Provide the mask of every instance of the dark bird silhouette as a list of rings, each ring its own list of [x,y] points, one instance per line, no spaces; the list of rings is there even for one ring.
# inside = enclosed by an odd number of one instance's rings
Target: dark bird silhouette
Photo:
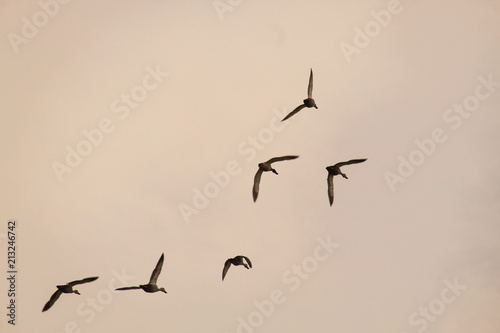
[[[66,293],[71,294],[69,293],[74,293],[80,295],[79,291],[74,289],[73,290],[73,286],[80,284],[82,284],[94,281],[95,280],[99,278],[97,277],[91,277],[80,280],[73,281],[64,285],[57,285],[57,291],[52,295],[50,299],[45,305],[42,311],[42,312],[46,311],[51,308],[60,296],[61,294]]]
[[[328,186],[328,194],[330,205],[330,207],[333,203],[334,199],[334,193],[333,176],[337,175],[341,175],[345,178],[348,179],[348,178],[340,169],[341,166],[347,165],[361,163],[367,160],[368,159],[355,159],[344,162],[340,162],[332,166],[325,167],[327,168],[328,174],[327,180]]]
[[[116,290],[122,290],[141,289],[145,291],[145,292],[152,293],[160,291],[167,293],[163,287],[158,288],[157,284],[157,280],[162,268],[163,263],[164,259],[164,255],[163,252],[154,270],[153,271],[148,284],[145,284],[137,286],[123,287],[115,289]]]
[[[252,264],[249,258],[245,256],[240,255],[233,258],[227,259],[224,265],[223,271],[222,274],[222,279],[223,281],[231,265],[240,266],[238,265],[243,265],[246,269],[252,268]]]
[[[258,170],[254,177],[253,194],[253,198],[254,202],[257,200],[259,189],[260,180],[263,172],[271,171],[277,175],[278,175],[277,171],[270,165],[273,163],[279,161],[289,160],[298,158],[300,156],[293,155],[289,155],[287,156],[275,157],[265,162],[258,164],[259,169]]]
[[[305,107],[310,108],[314,107],[314,108],[318,109],[318,108],[315,101],[312,97],[313,83],[313,72],[311,67],[308,89],[308,98],[303,100],[303,104],[302,104],[297,107],[285,117],[282,121],[283,121],[291,117],[297,113]]]

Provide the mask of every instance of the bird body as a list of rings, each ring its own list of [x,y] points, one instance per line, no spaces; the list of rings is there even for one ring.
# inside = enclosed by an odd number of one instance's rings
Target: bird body
[[[271,171],[278,176],[278,172],[273,168],[272,168],[271,164],[278,161],[289,160],[298,158],[300,156],[294,155],[286,155],[288,156],[275,157],[265,162],[259,163],[258,166],[259,168],[254,177],[254,183],[252,191],[254,203],[256,201],[258,196],[261,177],[263,172],[266,172]]]
[[[277,171],[273,168],[272,168],[271,164],[266,162],[262,162],[261,164],[260,162],[258,166],[260,170],[267,172],[267,171],[271,171],[277,175],[278,175]]]
[[[62,293],[74,293],[80,295],[79,291],[78,290],[74,290],[72,286],[68,285],[59,285],[55,287]]]
[[[334,199],[334,192],[333,177],[337,175],[341,175],[346,179],[348,179],[347,175],[341,171],[340,167],[347,165],[361,163],[367,160],[368,159],[354,159],[344,162],[340,162],[332,166],[330,166],[326,167],[326,168],[328,172],[327,180],[328,188],[328,194],[330,205],[330,207],[333,203]]]
[[[161,272],[162,267],[164,259],[164,255],[163,252],[154,270],[153,271],[148,284],[144,284],[137,286],[123,287],[115,289],[116,290],[124,290],[141,289],[146,292],[148,293],[152,293],[160,291],[167,293],[165,289],[162,287],[158,287],[157,285],[157,281],[158,277]]]
[[[66,294],[74,293],[80,295],[79,291],[75,289],[73,289],[73,286],[80,284],[82,284],[94,281],[95,280],[99,278],[97,277],[91,277],[80,280],[73,281],[64,285],[57,285],[57,291],[52,295],[50,299],[45,305],[42,311],[42,312],[46,311],[52,307],[52,306],[63,293],[68,293]]]
[[[297,113],[305,107],[310,108],[314,107],[314,108],[318,109],[318,108],[315,101],[312,97],[313,83],[313,72],[311,67],[310,74],[310,75],[308,87],[308,96],[307,98],[303,100],[303,104],[302,104],[297,107],[285,117],[282,121],[283,121],[291,117]]]
[[[143,284],[145,285],[140,285],[140,288],[146,292],[150,293],[159,292],[157,291],[162,291],[166,293],[167,292],[163,289],[165,288],[160,288],[155,284],[156,285],[148,284]]]
[[[233,265],[237,266],[242,265],[247,269],[252,268],[252,264],[249,258],[245,256],[240,255],[236,256],[237,257],[227,259],[224,265],[222,276],[223,281],[225,277],[229,268]]]

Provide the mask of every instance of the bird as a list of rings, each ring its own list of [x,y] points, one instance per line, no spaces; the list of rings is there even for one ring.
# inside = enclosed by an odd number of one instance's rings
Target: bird
[[[328,194],[330,205],[331,206],[332,206],[334,199],[334,195],[333,176],[341,174],[345,179],[349,179],[348,178],[340,169],[341,166],[347,165],[361,163],[367,160],[366,158],[364,159],[354,159],[344,162],[340,162],[332,166],[325,167],[328,172],[327,182],[328,186]]]
[[[61,294],[66,293],[71,294],[69,293],[74,293],[80,295],[79,291],[75,289],[73,289],[73,286],[80,284],[82,284],[94,281],[95,280],[99,278],[97,277],[90,277],[80,280],[78,280],[70,282],[64,285],[57,285],[57,291],[52,295],[50,299],[45,305],[42,311],[43,312],[48,311],[46,310],[50,309],[60,296]]]
[[[246,269],[252,268],[252,264],[249,258],[245,256],[240,255],[236,256],[237,257],[227,259],[224,265],[223,271],[222,274],[222,279],[223,281],[225,277],[231,265],[231,264],[236,266],[241,265],[243,265]]]
[[[272,158],[265,162],[259,163],[258,166],[259,168],[254,177],[253,193],[253,197],[254,203],[257,199],[259,190],[259,186],[262,173],[265,171],[271,171],[278,176],[278,172],[270,165],[273,163],[279,161],[289,160],[298,158],[300,156],[294,155],[288,155],[286,156],[276,157]]]
[[[160,291],[167,293],[167,291],[162,287],[159,288],[157,285],[157,280],[162,268],[163,263],[164,259],[164,255],[163,252],[154,270],[153,271],[148,284],[138,285],[140,286],[121,287],[114,290],[122,290],[141,289],[148,293],[152,293]]]
[[[302,109],[305,107],[310,108],[314,107],[314,108],[318,109],[318,108],[315,101],[312,97],[313,83],[313,72],[311,67],[310,74],[310,75],[308,87],[308,98],[303,100],[303,104],[302,104],[297,107],[285,117],[282,121],[283,121],[291,117],[297,113]]]

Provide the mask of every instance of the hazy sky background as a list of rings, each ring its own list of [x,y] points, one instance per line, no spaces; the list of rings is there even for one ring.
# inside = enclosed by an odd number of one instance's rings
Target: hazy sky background
[[[231,1],[104,1],[72,1],[53,9],[53,18],[44,13],[39,1],[0,1],[1,107],[2,204],[0,236],[6,237],[8,219],[17,219],[17,315],[14,329],[1,315],[6,332],[262,332],[499,333],[500,296],[500,156],[497,149],[500,137],[500,1],[402,1],[384,28],[375,22],[374,14],[391,7],[394,1]],[[76,149],[87,140],[82,131],[95,130],[103,120],[112,128],[81,162],[58,179],[53,162],[66,166],[67,148]],[[237,170],[205,207],[186,220],[179,207],[193,206],[195,193],[214,181],[211,175],[225,170],[229,162]],[[169,293],[111,292],[116,287],[146,283],[162,252],[166,259],[158,281]],[[280,176],[264,172],[257,202],[252,201],[251,188],[258,163],[275,156],[298,154],[299,159],[274,164]],[[335,177],[335,203],[329,207],[325,167],[352,158],[369,158],[365,163],[343,168],[349,179]],[[83,295],[63,295],[47,313],[40,312],[58,284],[95,275],[99,280],[77,288]],[[284,123],[279,120],[305,99],[310,68],[314,68],[314,97],[319,109],[305,109]],[[391,189],[385,174],[397,175],[402,160],[424,156],[424,160]],[[240,253],[251,258],[254,268],[232,267],[221,283],[223,261]],[[346,58],[340,45],[355,46],[356,31],[373,28],[368,44]],[[414,141],[428,142],[436,128],[442,141],[426,156]],[[154,69],[166,74],[154,88],[141,90],[145,77]],[[272,292],[283,293],[268,317],[260,313],[255,304],[269,304]],[[331,254],[321,251],[322,261],[313,260],[321,238],[338,244]],[[452,109],[466,101],[480,101],[466,119]],[[135,108],[125,106],[122,96],[148,91]],[[28,38],[23,37],[34,18],[40,20],[38,31]],[[310,272],[304,280],[291,270],[305,263]],[[3,312],[7,304],[7,281],[3,278],[1,295]],[[427,320],[419,311],[430,306],[437,315]],[[2,240],[2,270],[6,271],[6,238]],[[447,284],[466,286],[454,294]],[[232,8],[219,13],[213,3]],[[494,81],[487,89],[482,80]],[[474,99],[477,91],[487,98]],[[259,149],[251,147],[256,137]]]

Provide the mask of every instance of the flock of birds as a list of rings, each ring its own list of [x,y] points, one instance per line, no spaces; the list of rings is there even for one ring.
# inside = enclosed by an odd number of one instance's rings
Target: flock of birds
[[[263,172],[271,171],[275,174],[278,175],[277,171],[271,166],[272,163],[280,161],[296,159],[300,156],[293,155],[287,155],[289,156],[274,157],[265,162],[260,163],[258,166],[259,168],[254,178],[253,193],[253,200],[256,201],[258,196],[261,177]],[[326,167],[328,174],[327,180],[328,188],[328,194],[330,206],[333,204],[334,196],[333,176],[340,175],[347,179],[348,178],[339,168],[346,165],[361,163],[368,159],[353,159],[345,162],[340,162],[332,166]],[[310,108],[314,107],[314,108],[318,109],[315,101],[312,97],[313,83],[313,72],[311,67],[308,88],[308,92],[307,90],[308,98],[304,99],[302,104],[297,107],[281,120],[283,121],[287,120],[305,107]]]
[[[155,267],[147,284],[142,284],[138,286],[132,286],[116,288],[116,291],[140,289],[148,293],[162,292],[167,294],[167,291],[162,287],[158,287],[157,281],[162,269],[164,258],[163,252]],[[42,312],[46,311],[51,308],[63,293],[69,294],[74,293],[80,295],[79,291],[73,288],[74,286],[91,282],[97,280],[99,277],[90,277],[83,279],[70,282],[64,285],[56,285],[57,289],[53,294],[49,300],[44,306]],[[222,276],[223,281],[231,265],[236,265],[234,266],[242,265],[248,269],[253,267],[249,258],[245,256],[236,256],[236,257],[227,259],[224,265]]]
[[[288,156],[274,157],[265,162],[257,164],[259,168],[255,175],[252,193],[254,202],[257,200],[262,173],[271,171],[278,176],[278,172],[271,165],[276,162],[295,159],[300,156],[294,155],[286,155]],[[135,286],[121,287],[114,290],[118,291],[140,289],[148,293],[163,292],[168,293],[163,287],[158,287],[157,281],[162,269],[164,258],[164,254],[162,254],[152,274],[148,283]],[[79,291],[73,288],[74,286],[91,282],[97,280],[99,277],[90,277],[83,279],[70,282],[64,285],[56,285],[57,289],[43,308],[42,312],[46,311],[51,308],[63,293],[69,294],[74,293],[80,295]],[[333,176],[340,175],[347,179],[347,175],[340,170],[342,166],[361,163],[368,159],[353,159],[345,162],[340,162],[325,168],[328,172],[327,180],[328,190],[328,195],[330,206],[332,206],[334,199],[334,193]],[[308,87],[308,97],[304,99],[302,104],[297,107],[286,116],[282,121],[287,120],[304,108],[318,108],[315,101],[312,97],[313,83],[313,72],[311,68]],[[248,269],[252,268],[252,264],[249,258],[242,255],[238,255],[225,261],[222,273],[222,279],[223,281],[229,269],[232,265],[237,266],[241,265]]]

